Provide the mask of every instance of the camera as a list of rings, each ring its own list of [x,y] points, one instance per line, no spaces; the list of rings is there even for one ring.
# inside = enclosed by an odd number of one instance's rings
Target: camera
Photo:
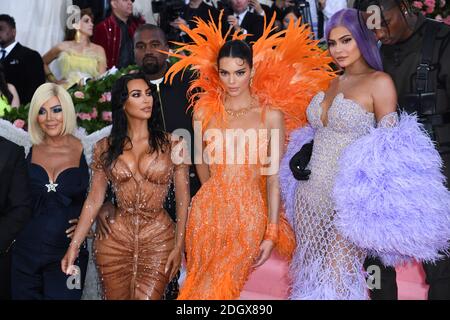
[[[160,25],[161,29],[165,32],[169,41],[180,41],[180,31],[170,26],[170,22],[172,22],[178,18],[184,15],[185,2],[182,0],[152,0],[152,10],[154,14],[159,14],[160,18]]]
[[[179,17],[183,14],[183,11],[185,4],[183,0],[153,0],[152,3],[152,9],[153,13],[157,13],[161,15],[165,15],[163,16],[170,21],[176,20]]]

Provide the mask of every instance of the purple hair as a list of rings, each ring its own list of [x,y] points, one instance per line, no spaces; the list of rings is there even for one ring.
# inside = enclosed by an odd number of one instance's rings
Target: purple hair
[[[363,19],[360,15],[358,10],[349,8],[347,9],[343,9],[334,14],[330,19],[326,27],[325,33],[327,41],[328,41],[331,30],[340,26],[347,28],[354,38],[362,55],[369,66],[378,71],[383,71],[383,67],[380,53],[375,36],[366,26]]]

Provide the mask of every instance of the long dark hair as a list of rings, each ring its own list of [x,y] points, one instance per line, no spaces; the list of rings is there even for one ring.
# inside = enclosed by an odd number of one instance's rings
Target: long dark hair
[[[2,63],[0,63],[0,94],[4,95],[6,98],[9,104],[11,104],[13,99],[13,95],[10,91],[8,87],[8,85],[6,81],[4,69]]]
[[[111,133],[108,140],[109,144],[109,149],[101,156],[105,167],[110,167],[121,154],[122,156],[126,143],[132,144],[131,140],[128,134],[128,121],[124,110],[124,106],[129,97],[128,92],[128,83],[133,80],[141,79],[148,82],[143,74],[139,73],[124,75],[115,82],[112,89],[111,106],[112,104],[112,126]],[[163,131],[161,121],[159,101],[156,96],[156,88],[152,84],[148,84],[152,91],[153,101],[152,115],[148,122],[149,140],[149,153],[158,152],[164,153],[169,143],[168,135]]]

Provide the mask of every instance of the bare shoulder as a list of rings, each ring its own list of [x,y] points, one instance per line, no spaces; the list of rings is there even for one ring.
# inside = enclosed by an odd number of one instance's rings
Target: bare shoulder
[[[56,46],[60,51],[64,51],[68,50],[72,48],[72,41],[65,41],[61,42]]]
[[[83,149],[83,145],[81,141],[76,137],[72,135],[69,135],[69,148],[77,151],[82,151]]]
[[[92,43],[91,44],[91,45],[95,52],[99,54],[105,54],[105,51],[103,47],[99,45]]]
[[[397,107],[397,94],[395,85],[391,77],[386,73],[380,71],[376,71],[373,75],[370,88],[373,100],[374,112],[378,121],[384,116],[392,112],[396,111]]]
[[[273,108],[268,108],[267,112],[266,113],[266,120],[269,127],[274,128],[279,128],[283,126],[284,122],[284,113],[280,110]]]
[[[384,72],[380,71],[375,71],[371,77],[371,86],[375,91],[375,93],[379,93],[384,92],[385,94],[387,93],[391,93],[396,91],[394,82],[393,81],[392,77],[388,74]]]

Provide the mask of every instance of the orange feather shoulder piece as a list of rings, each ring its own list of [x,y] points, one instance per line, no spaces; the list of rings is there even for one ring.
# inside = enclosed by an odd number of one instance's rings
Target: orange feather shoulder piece
[[[257,99],[261,108],[273,108],[281,110],[284,114],[287,133],[296,128],[306,124],[306,109],[313,96],[318,92],[327,88],[329,81],[335,76],[330,66],[331,58],[317,46],[318,41],[312,40],[311,31],[306,25],[291,22],[286,30],[274,33],[275,15],[265,27],[263,35],[253,44],[254,66],[254,75],[251,87],[252,93]],[[166,81],[172,81],[175,75],[189,67],[194,71],[195,79],[190,83],[189,94],[190,107],[194,108],[194,114],[200,114],[204,129],[213,117],[225,122],[225,110],[223,104],[225,92],[218,75],[217,61],[218,53],[228,37],[228,33],[224,36],[220,25],[216,26],[212,19],[208,22],[195,17],[196,27],[192,29],[182,26],[182,30],[192,39],[192,43],[175,43],[180,46],[172,55],[181,59],[171,67],[166,75]],[[232,40],[244,40],[246,36],[233,33]],[[179,54],[186,51],[187,55]]]

